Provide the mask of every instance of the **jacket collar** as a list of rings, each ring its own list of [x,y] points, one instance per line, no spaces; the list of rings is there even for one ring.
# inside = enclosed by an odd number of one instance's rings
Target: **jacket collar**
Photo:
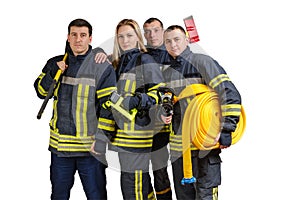
[[[84,60],[87,55],[91,52],[92,48],[91,44],[90,46],[89,44],[89,48],[88,50],[85,54],[81,55],[79,55],[75,56],[72,50],[70,49],[72,48],[68,48],[67,50],[69,57],[69,61],[74,61],[76,62],[78,60]]]
[[[189,55],[191,54],[191,52],[190,47],[186,46],[188,47],[178,56],[174,59],[171,55],[169,55],[171,66],[172,64],[174,65],[176,63],[181,63],[187,60]]]

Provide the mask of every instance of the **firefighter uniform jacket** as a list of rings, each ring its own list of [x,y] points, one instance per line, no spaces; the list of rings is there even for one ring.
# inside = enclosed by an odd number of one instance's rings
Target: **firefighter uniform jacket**
[[[185,87],[191,84],[203,84],[207,85],[216,91],[218,95],[222,111],[222,124],[221,131],[231,132],[235,131],[239,119],[239,115],[241,107],[241,97],[238,91],[234,85],[230,80],[224,69],[213,59],[209,56],[201,54],[197,54],[192,52],[188,46],[182,53],[181,55],[174,59],[170,56],[170,66],[163,72],[167,86],[174,89],[176,95],[177,97]],[[183,118],[187,106],[191,99],[192,98],[185,98],[174,104],[174,113],[172,121],[173,125],[173,130],[170,136],[170,148],[172,154],[181,154],[182,150],[182,135],[181,131]],[[191,144],[191,150],[197,150],[197,148]]]
[[[146,53],[141,53],[139,49],[133,49],[123,53],[116,71],[117,77],[117,91],[124,97],[133,96],[137,94],[135,92],[146,93],[151,101],[145,104],[153,104],[152,102],[158,103],[157,89],[163,82],[163,77],[158,65],[150,55]],[[117,132],[112,141],[111,149],[118,151],[124,150],[134,152],[150,152],[152,145],[152,141],[154,132],[152,122],[156,121],[152,118],[146,110],[146,114],[137,114],[134,120],[130,121],[118,116],[114,115],[117,127]]]
[[[152,150],[152,151],[156,151],[162,148],[168,144],[169,142],[170,129],[170,125],[168,124],[164,124],[161,120],[159,115],[158,118],[158,119],[155,125],[155,130],[157,130],[157,132],[155,134],[154,139],[157,140],[153,143]],[[164,44],[156,48],[154,48],[150,46],[146,46],[148,51],[148,52],[160,66],[160,70],[162,71],[165,69],[164,68],[169,60],[169,56]]]
[[[53,111],[50,123],[50,136],[49,151],[65,157],[74,156],[85,156],[90,155],[89,151],[91,145],[94,140],[94,136],[97,132],[98,137],[103,141],[104,145],[103,149],[105,149],[105,135],[110,135],[114,130],[114,124],[113,117],[110,111],[101,106],[108,98],[112,91],[116,89],[116,82],[115,73],[113,67],[107,62],[100,64],[95,63],[94,58],[94,53],[90,45],[88,52],[84,55],[75,56],[70,49],[67,51],[68,55],[66,62],[68,67],[61,76],[53,95]],[[57,62],[62,60],[62,55],[49,59],[42,71],[39,77],[35,80],[34,86],[38,96],[43,99],[47,96],[47,92],[58,69]]]

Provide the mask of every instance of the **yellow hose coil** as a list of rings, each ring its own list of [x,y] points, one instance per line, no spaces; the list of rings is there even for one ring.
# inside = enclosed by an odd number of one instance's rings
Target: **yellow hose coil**
[[[207,86],[202,84],[193,84],[186,87],[180,94],[176,99],[176,101],[184,98],[193,97],[187,108],[183,119],[182,130],[183,163],[184,177],[181,184],[196,182],[192,172],[191,156],[190,143],[191,141],[198,149],[203,150],[209,150],[219,148],[220,145],[218,141],[220,136],[221,123],[220,120],[222,116],[221,108],[220,107],[217,93],[215,92]],[[242,136],[245,129],[246,123],[246,119],[244,110],[241,105],[241,113],[239,122],[236,129],[232,134],[232,145],[239,141]]]

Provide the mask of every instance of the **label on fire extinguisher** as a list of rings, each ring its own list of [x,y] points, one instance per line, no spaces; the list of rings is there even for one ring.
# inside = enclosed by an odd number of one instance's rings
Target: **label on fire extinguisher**
[[[184,18],[184,23],[186,28],[186,32],[187,31],[190,42],[190,43],[194,43],[200,41],[199,37],[194,21],[192,14],[191,16],[190,16],[186,18]]]

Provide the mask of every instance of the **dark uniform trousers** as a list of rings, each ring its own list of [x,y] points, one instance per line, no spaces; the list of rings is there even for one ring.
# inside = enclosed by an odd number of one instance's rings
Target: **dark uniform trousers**
[[[151,161],[153,170],[154,184],[155,192],[157,200],[172,200],[172,193],[170,181],[167,170],[169,158],[169,151],[167,147],[169,135],[168,134],[163,132],[164,133],[159,133],[154,136],[153,141],[151,156]]]
[[[118,153],[121,169],[121,189],[124,200],[149,199],[155,199],[153,189],[151,185],[151,181],[149,173],[150,153],[142,153],[122,152]],[[153,190],[151,191],[148,190]]]
[[[174,185],[176,196],[178,200],[218,200],[218,187],[221,183],[221,167],[220,169],[221,162],[220,153],[220,149],[216,149],[209,151],[192,151],[192,162],[193,176],[197,179],[196,183],[192,184],[181,185],[181,181],[183,177],[183,157],[178,157],[172,156],[171,159],[172,163],[173,177]]]

